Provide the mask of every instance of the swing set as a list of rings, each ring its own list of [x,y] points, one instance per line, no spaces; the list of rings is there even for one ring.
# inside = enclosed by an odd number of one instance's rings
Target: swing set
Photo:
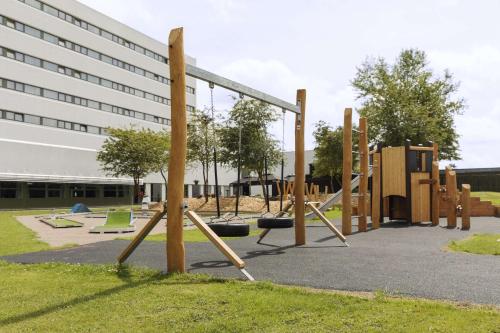
[[[272,229],[289,228],[295,227],[295,246],[306,245],[305,211],[306,207],[312,210],[344,244],[348,245],[344,236],[312,203],[305,200],[304,138],[306,95],[306,89],[297,90],[296,105],[194,66],[185,63],[183,39],[183,28],[177,28],[170,31],[169,38],[169,50],[171,105],[171,146],[168,177],[167,202],[153,216],[150,220],[118,257],[118,262],[123,264],[154,227],[166,214],[167,240],[167,272],[185,273],[185,250],[183,237],[184,215],[188,218],[249,280],[255,280],[245,269],[245,263],[217,234],[196,212],[189,210],[184,200],[184,183],[187,142],[186,86],[186,75],[207,82],[211,90],[211,104],[212,118],[214,113],[213,88],[217,86],[239,93],[241,99],[245,96],[259,100],[279,108],[284,112],[295,112],[295,179],[293,183],[294,194],[287,205],[283,208],[283,199],[285,188],[283,176],[284,162],[282,145],[281,185],[280,192],[280,211],[275,217],[258,219],[258,227],[264,229],[259,238],[258,244]],[[236,202],[235,213],[237,217],[239,200],[241,160],[238,164],[238,188]],[[215,168],[217,216],[220,217],[217,169]],[[294,218],[282,217],[294,206]],[[217,165],[217,152],[215,146],[213,152],[214,165]],[[240,126],[239,149],[241,155],[241,128]],[[267,192],[266,203],[269,209],[269,200]]]

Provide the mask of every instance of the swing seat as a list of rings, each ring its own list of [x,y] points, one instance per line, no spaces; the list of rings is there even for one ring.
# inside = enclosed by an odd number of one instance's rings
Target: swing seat
[[[283,217],[274,217],[272,218],[260,218],[257,220],[258,228],[265,229],[277,229],[292,228],[294,225],[294,220],[293,218]]]
[[[244,237],[248,236],[250,232],[250,228],[249,224],[243,223],[211,223],[207,226],[218,236],[221,237]]]

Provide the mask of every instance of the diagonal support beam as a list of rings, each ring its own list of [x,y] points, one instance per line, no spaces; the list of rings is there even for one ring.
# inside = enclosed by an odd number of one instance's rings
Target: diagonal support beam
[[[325,215],[320,212],[313,204],[307,202],[306,206],[319,217],[322,222],[326,224],[331,231],[335,233],[340,240],[347,246],[349,246],[349,245],[346,238]]]

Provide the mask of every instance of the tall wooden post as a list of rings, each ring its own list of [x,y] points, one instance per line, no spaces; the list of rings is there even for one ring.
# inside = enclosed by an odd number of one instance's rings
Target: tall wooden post
[[[471,189],[469,184],[463,184],[462,186],[461,199],[462,210],[461,215],[461,225],[462,223],[461,229],[464,230],[469,230],[470,228],[471,203],[470,193]]]
[[[297,102],[300,107],[301,113],[296,115],[295,124],[295,179],[294,183],[295,201],[295,246],[303,245],[306,243],[305,226],[305,202],[304,197],[305,175],[304,152],[304,140],[305,118],[306,94],[306,89],[299,89],[297,92]]]
[[[352,108],[346,108],[344,112],[343,146],[343,164],[342,187],[342,233],[345,235],[352,235],[352,201],[351,185],[352,171]]]
[[[372,185],[371,212],[372,228],[377,230],[380,226],[380,216],[381,212],[380,209],[381,195],[380,162],[380,156],[381,154],[377,152],[373,154],[373,162]]]
[[[456,212],[457,204],[457,186],[456,173],[450,167],[446,167],[445,174],[446,181],[447,199],[447,203],[448,207],[447,212],[447,227],[451,228],[455,228],[457,224],[457,216]]]
[[[360,117],[359,122],[359,142],[360,164],[360,173],[361,171],[360,179],[359,190],[358,203],[358,231],[364,232],[367,231],[367,204],[368,182],[369,157],[369,153],[367,133],[368,128],[367,125],[367,121],[366,117]]]
[[[183,44],[183,27],[171,30],[169,37],[169,52],[171,91],[171,148],[168,169],[167,212],[167,269],[169,273],[176,272],[185,272],[185,252],[183,238],[183,213],[184,183],[186,152],[187,134],[186,103],[185,88],[186,84],[185,73],[185,62]]]
[[[432,205],[431,217],[432,225],[436,226],[439,225],[440,211],[440,195],[439,191],[440,187],[439,170],[439,162],[435,160],[432,164],[432,202],[431,207]]]

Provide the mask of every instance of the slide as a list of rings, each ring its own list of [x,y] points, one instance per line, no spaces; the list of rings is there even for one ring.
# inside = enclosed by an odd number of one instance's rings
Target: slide
[[[333,194],[324,202],[317,208],[320,212],[324,212],[331,207],[340,201],[341,201],[342,195],[342,189],[339,190],[339,191]],[[358,176],[351,180],[351,188],[352,190],[356,189],[359,185],[360,181],[360,177],[358,174]],[[310,219],[315,217],[315,216],[314,212],[308,212],[310,213],[306,213],[305,218]],[[368,176],[370,177],[372,174],[372,168],[369,168]]]

